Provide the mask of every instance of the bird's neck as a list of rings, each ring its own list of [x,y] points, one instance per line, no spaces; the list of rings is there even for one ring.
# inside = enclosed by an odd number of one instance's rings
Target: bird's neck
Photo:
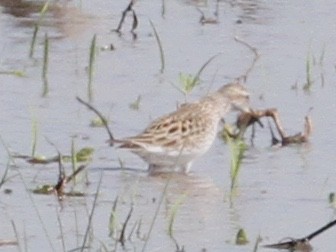
[[[205,97],[201,100],[201,102],[205,107],[210,110],[216,111],[217,112],[216,114],[221,118],[223,118],[231,109],[232,108],[230,99],[227,98],[220,94],[216,93],[213,94]]]

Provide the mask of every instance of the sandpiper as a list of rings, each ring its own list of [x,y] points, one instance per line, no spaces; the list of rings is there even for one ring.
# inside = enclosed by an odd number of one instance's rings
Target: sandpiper
[[[238,110],[246,112],[250,111],[249,104],[249,94],[243,85],[236,83],[232,83],[223,86],[217,91],[209,95],[194,103],[188,103],[181,106],[176,111],[155,120],[141,133],[121,140],[116,140],[120,144],[119,148],[123,148],[128,149],[143,159],[148,165],[149,174],[154,174],[164,172],[177,172],[188,173],[194,160],[208,151],[215,139],[219,122],[229,112],[233,110]]]

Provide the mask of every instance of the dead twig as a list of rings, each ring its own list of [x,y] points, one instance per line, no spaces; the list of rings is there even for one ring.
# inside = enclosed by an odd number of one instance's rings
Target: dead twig
[[[328,229],[336,225],[336,220],[334,220],[312,233],[302,238],[298,239],[290,238],[290,241],[286,242],[282,242],[274,244],[265,245],[263,246],[267,248],[282,249],[286,249],[292,251],[304,251],[309,252],[307,251],[312,251],[312,246],[310,245],[310,241],[315,237],[322,233]]]
[[[133,33],[136,28],[137,28],[138,24],[138,20],[135,12],[133,8],[134,3],[135,5],[136,0],[131,0],[127,7],[126,8],[122,13],[122,16],[119,22],[118,27],[114,30],[112,30],[118,33],[121,33],[121,29],[124,22],[127,14],[128,12],[132,12],[133,20],[133,22],[131,32]]]
[[[138,19],[134,10],[132,10],[133,20],[132,28],[131,32],[134,32],[138,25],[139,24]]]
[[[59,200],[62,200],[65,194],[66,194],[64,191],[65,186],[76,177],[79,173],[85,169],[87,165],[82,165],[75,170],[70,176],[66,176],[63,164],[62,163],[62,158],[60,154],[59,156],[59,176],[57,184],[54,186],[53,190],[56,194]]]
[[[108,128],[108,123],[104,116],[95,108],[87,102],[83,101],[81,98],[77,97],[76,98],[80,103],[84,105],[89,109],[95,113],[100,119],[102,121],[103,125],[107,132],[109,136],[109,140],[110,146],[113,146],[114,141],[115,143],[115,138],[114,138],[112,133],[109,127]]]
[[[243,82],[246,82],[248,76],[253,69],[256,63],[260,56],[256,48],[252,46],[246,42],[242,40],[237,37],[234,37],[234,40],[239,43],[247,47],[254,55],[253,61],[252,62],[250,66],[243,75],[240,76],[236,78],[237,80],[238,81],[243,80]]]
[[[272,146],[276,145],[281,142],[280,141],[280,140],[276,138],[271,125],[270,121],[268,119],[268,123],[272,139]]]
[[[76,176],[86,168],[86,165],[82,165],[78,167],[71,175],[66,177],[66,179],[67,183],[68,183],[73,180]]]
[[[67,179],[65,174],[65,170],[62,161],[62,156],[60,152],[59,151],[58,157],[59,171],[59,175],[57,184],[54,186],[54,190],[59,199],[62,199],[64,195],[64,188],[67,183]]]
[[[58,154],[59,155],[53,159],[58,161],[59,171],[58,181],[51,191],[54,191],[58,197],[59,200],[62,200],[64,195],[65,195],[64,189],[66,185],[67,184],[77,176],[87,165],[83,165],[81,166],[73,172],[70,176],[66,176],[64,167],[63,162],[63,156],[56,146],[50,139],[46,138],[46,140],[49,144],[55,148]]]

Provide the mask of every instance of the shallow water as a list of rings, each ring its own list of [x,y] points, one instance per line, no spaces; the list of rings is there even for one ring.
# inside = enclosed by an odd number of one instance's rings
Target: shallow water
[[[179,73],[195,74],[211,56],[221,54],[206,67],[201,76],[201,85],[195,88],[187,98],[192,101],[228,82],[244,73],[254,59],[251,51],[234,40],[235,35],[256,48],[260,57],[245,83],[250,91],[253,105],[259,108],[277,107],[287,132],[294,133],[302,131],[304,118],[311,107],[314,132],[308,144],[271,149],[269,129],[258,129],[254,145],[249,147],[241,169],[235,194],[230,198],[230,155],[228,146],[218,139],[211,150],[194,164],[191,175],[172,177],[145,251],[175,251],[175,243],[167,234],[169,217],[179,201],[173,228],[176,241],[188,251],[253,251],[255,239],[261,234],[262,244],[273,243],[285,237],[300,238],[324,225],[334,217],[334,211],[328,204],[328,194],[334,191],[336,178],[334,144],[336,120],[334,116],[336,108],[335,96],[336,22],[336,4],[333,0],[313,1],[218,1],[219,23],[201,25],[199,7],[207,18],[213,18],[217,1],[165,1],[165,13],[162,17],[162,1],[139,1],[134,6],[139,22],[136,41],[130,32],[132,21],[131,15],[127,17],[121,36],[113,32],[128,1],[60,1],[51,4],[49,11],[41,22],[35,53],[32,59],[28,57],[33,28],[38,19],[41,2],[35,1],[24,8],[12,7],[13,1],[1,0],[0,7],[0,71],[24,71],[25,78],[0,73],[0,91],[0,136],[13,153],[30,154],[32,142],[32,123],[36,119],[38,127],[37,153],[48,157],[57,154],[46,138],[53,142],[63,154],[70,153],[73,135],[78,149],[87,145],[95,148],[95,155],[87,170],[88,186],[84,185],[84,175],[76,189],[87,193],[86,197],[67,198],[60,204],[54,196],[32,194],[30,190],[40,185],[57,183],[58,164],[32,166],[19,159],[9,171],[9,180],[1,187],[0,208],[0,240],[15,240],[18,235],[21,251],[68,251],[81,245],[88,225],[88,218],[101,174],[103,178],[92,222],[91,251],[100,251],[104,245],[112,252],[116,242],[109,237],[108,224],[114,200],[118,197],[117,222],[123,223],[132,204],[134,209],[125,234],[130,234],[132,227],[141,220],[138,238],[134,230],[131,241],[126,242],[126,250],[140,251],[145,243],[141,238],[147,233],[167,180],[163,177],[149,177],[144,173],[145,165],[139,158],[127,152],[108,147],[105,141],[108,137],[104,129],[88,127],[95,116],[75,100],[76,95],[87,100],[87,71],[90,43],[93,35],[97,33],[97,47],[104,48],[113,45],[115,50],[98,50],[93,81],[93,105],[109,117],[114,134],[119,137],[132,135],[142,130],[152,119],[175,109],[177,104],[185,101],[183,96],[172,84],[179,85]],[[42,97],[43,83],[41,79],[44,37],[47,32],[50,41],[48,81],[50,90],[47,97]],[[335,251],[335,229],[331,229],[311,241],[316,251]],[[149,20],[153,22],[159,34],[165,54],[165,71],[161,75],[159,50]],[[302,90],[306,82],[306,60],[310,55],[313,59],[311,75],[313,82],[310,93]],[[234,245],[235,235],[240,227],[247,232],[250,243],[244,246]],[[7,149],[0,147],[0,174],[4,173],[8,160]],[[132,110],[129,105],[141,96],[139,110]],[[120,159],[125,167],[137,168],[138,171],[120,171]],[[1,251],[18,251],[16,246],[2,246]],[[5,194],[4,189],[12,189],[12,194]],[[17,228],[16,236],[11,223]],[[116,250],[123,251],[119,243]],[[260,247],[258,251],[271,251]],[[67,174],[72,171],[67,164]]]

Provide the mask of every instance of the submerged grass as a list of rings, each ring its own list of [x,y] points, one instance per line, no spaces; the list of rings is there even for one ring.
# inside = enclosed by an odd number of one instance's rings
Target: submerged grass
[[[7,75],[12,75],[18,77],[25,77],[26,75],[27,74],[23,71],[19,70],[12,70],[10,71],[0,71],[0,74]]]
[[[164,19],[166,12],[166,5],[165,0],[162,0],[161,3],[161,17],[163,17]]]
[[[1,136],[0,135],[0,140],[6,151],[8,155],[8,159],[6,167],[0,181],[0,190],[2,186],[7,182],[9,178],[8,175],[9,169],[12,163],[14,163],[14,160],[10,152],[8,147],[5,143]]]
[[[115,201],[114,201],[110,215],[108,226],[109,232],[109,237],[116,237],[116,235],[119,224],[117,212],[116,210],[118,202],[118,197],[116,197]]]
[[[36,43],[37,35],[39,28],[39,24],[35,24],[34,27],[33,36],[31,42],[29,53],[29,57],[31,58],[33,57]]]
[[[154,215],[152,221],[151,221],[149,229],[147,235],[146,235],[144,244],[142,249],[141,252],[145,252],[148,244],[148,242],[151,236],[152,230],[153,232],[154,225],[158,216],[163,200],[164,199],[168,189],[169,183],[170,185],[171,175],[167,180],[165,184],[164,188],[159,199],[159,201],[157,207],[156,207]]]
[[[86,229],[86,231],[83,240],[82,245],[79,251],[83,252],[87,247],[86,246],[86,245],[88,241],[90,230],[91,230],[92,222],[95,210],[97,205],[97,201],[100,190],[101,184],[102,184],[103,172],[102,174],[101,172],[100,177],[96,191],[94,199],[91,210],[89,217],[88,222]]]
[[[77,163],[76,150],[75,143],[74,139],[72,139],[71,146],[71,160],[73,174],[77,169]],[[77,180],[76,177],[76,175],[73,180],[74,182],[75,185]]]
[[[4,184],[5,184],[8,179],[8,173],[10,166],[10,161],[8,161],[5,169],[0,181],[0,190],[1,188]]]
[[[12,245],[17,245],[18,249],[19,252],[23,251],[22,250],[20,241],[19,237],[20,237],[17,230],[15,223],[13,220],[11,220],[11,224],[16,238],[16,242]]]
[[[187,194],[184,194],[180,196],[173,205],[170,211],[169,217],[168,228],[168,233],[171,238],[173,238],[173,228],[175,221],[176,216],[178,211],[185,200],[187,196]]]
[[[177,213],[181,206],[184,202],[187,196],[186,192],[179,197],[173,205],[171,209],[170,208],[168,227],[168,234],[175,244],[176,248],[176,252],[184,252],[184,246],[180,246],[177,240],[174,235],[174,225]]]
[[[92,39],[91,42],[89,56],[88,76],[88,99],[91,103],[93,99],[93,88],[92,84],[94,72],[94,66],[96,58],[96,34],[95,34]]]
[[[1,135],[0,136],[0,141],[3,146],[5,149],[8,155],[8,160],[9,164],[14,164],[15,166],[15,160],[12,154],[9,149],[9,148],[3,139]]]
[[[36,157],[36,153],[38,137],[38,125],[37,121],[35,117],[33,117],[32,124],[32,142],[31,157],[34,158]]]
[[[259,234],[255,242],[253,252],[257,252],[259,247],[259,243],[260,243],[262,239],[260,235]]]
[[[19,177],[21,178],[22,183],[24,186],[27,192],[29,198],[36,213],[39,221],[43,230],[43,232],[42,232],[45,236],[51,251],[57,252],[55,251],[57,251],[54,246],[52,242],[51,238],[49,234],[46,226],[41,216],[40,212],[28,187],[21,172],[18,170]],[[26,248],[27,250],[27,247]]]
[[[310,46],[306,57],[305,65],[306,73],[306,78],[305,83],[302,88],[305,91],[309,93],[314,83],[316,83],[318,73],[319,73],[321,85],[323,87],[325,83],[325,77],[324,64],[326,53],[326,47],[324,44],[323,46],[319,55],[319,56],[314,55],[314,54]]]
[[[39,18],[37,22],[34,26],[33,36],[32,37],[29,53],[29,57],[31,58],[33,57],[36,43],[37,35],[42,21],[44,17],[46,12],[48,11],[49,5],[49,0],[47,0],[42,7],[39,13]]]
[[[303,88],[306,91],[310,91],[313,84],[313,59],[310,49],[307,55],[306,62],[306,83]]]
[[[230,170],[231,186],[231,191],[235,188],[238,177],[240,170],[243,157],[244,153],[247,149],[246,145],[243,140],[239,139],[234,139],[228,138],[229,148],[230,146],[231,158]]]
[[[129,104],[129,108],[133,110],[139,110],[142,97],[140,96],[142,95],[138,95],[137,99],[133,102]]]
[[[66,249],[65,242],[65,238],[64,240],[65,235],[64,234],[62,222],[60,217],[59,212],[56,207],[56,210],[57,220],[60,232],[61,242],[62,249],[64,252],[67,251]]]
[[[119,242],[123,248],[125,248],[126,242],[127,240],[131,241],[131,237],[135,230],[139,222],[135,222],[135,223],[131,229],[130,233],[126,236],[126,229],[133,213],[134,206],[133,202],[131,205],[127,215],[125,221],[122,223],[119,222],[119,216],[117,212],[117,207],[119,200],[119,196],[117,196],[113,204],[109,219],[108,227],[109,231],[109,237],[116,241],[115,242],[114,246],[113,251],[118,251],[118,248]]]
[[[150,224],[149,230],[145,238],[145,241],[142,249],[141,252],[145,252],[148,242],[151,236],[152,230],[153,232],[154,225],[158,216],[163,200],[165,197],[167,193],[170,182],[172,178],[172,174],[170,174],[166,180],[166,181],[165,185],[161,194],[152,220]],[[177,164],[181,154],[184,148],[184,145],[183,145],[177,158],[175,164]],[[178,247],[178,245],[175,240],[174,240],[177,247]],[[178,251],[181,249],[177,248]],[[172,220],[171,224],[173,222]]]
[[[48,80],[47,76],[48,72],[49,58],[49,42],[48,35],[47,33],[45,34],[44,45],[43,63],[42,75],[43,85],[43,89],[42,96],[44,97],[48,94],[49,90]]]

